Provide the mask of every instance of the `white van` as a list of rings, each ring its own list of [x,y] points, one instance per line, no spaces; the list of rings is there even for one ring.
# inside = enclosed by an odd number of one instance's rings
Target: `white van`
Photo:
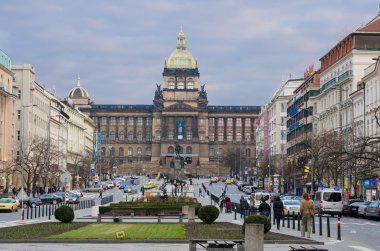
[[[319,214],[329,214],[333,217],[335,215],[341,214],[343,205],[343,199],[342,192],[331,189],[325,189],[321,191],[317,191],[315,194],[315,211]]]
[[[254,202],[254,204],[257,208],[261,203],[261,199],[266,197],[270,198],[270,193],[262,192],[258,192],[251,194],[251,200],[253,199],[252,205]],[[267,203],[270,203],[270,200],[268,200]]]

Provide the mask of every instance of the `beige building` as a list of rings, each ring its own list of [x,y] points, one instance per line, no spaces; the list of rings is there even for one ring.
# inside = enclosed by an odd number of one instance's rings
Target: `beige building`
[[[4,52],[0,50],[0,191],[8,189],[12,181],[13,172],[11,166],[14,156],[14,149],[13,147],[15,143],[16,137],[15,133],[16,107],[17,90],[13,86],[13,74],[11,70],[11,59]]]
[[[175,155],[176,142],[180,145],[181,156],[187,161],[183,172],[188,175],[218,175],[222,176],[235,175],[245,175],[244,166],[253,167],[255,139],[254,123],[260,111],[260,106],[212,106],[208,105],[206,86],[200,84],[197,62],[186,48],[185,35],[181,30],[178,35],[176,48],[165,61],[163,75],[163,83],[156,86],[153,105],[98,105],[90,104],[87,92],[79,85],[69,92],[69,99],[85,113],[90,115],[94,121],[101,138],[101,146],[99,154],[101,158],[96,167],[98,173],[107,174],[116,173],[123,174],[148,173],[146,174],[171,173],[174,165],[176,170]]]

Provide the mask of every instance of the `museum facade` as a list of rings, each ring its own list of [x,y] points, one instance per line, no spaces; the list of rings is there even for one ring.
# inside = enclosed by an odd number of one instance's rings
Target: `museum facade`
[[[81,111],[91,116],[95,123],[101,142],[97,156],[97,171],[104,173],[111,173],[120,175],[169,173],[174,166],[176,155],[175,147],[178,143],[180,147],[180,155],[185,160],[184,174],[200,175],[223,176],[247,174],[255,163],[255,121],[258,117],[260,112],[260,106],[214,106],[208,105],[206,86],[199,83],[199,73],[197,63],[192,55],[186,48],[185,35],[181,29],[178,35],[176,48],[170,55],[165,62],[163,73],[163,83],[155,86],[153,104],[147,105],[107,105],[92,104],[86,91],[80,85],[70,91],[69,98]]]

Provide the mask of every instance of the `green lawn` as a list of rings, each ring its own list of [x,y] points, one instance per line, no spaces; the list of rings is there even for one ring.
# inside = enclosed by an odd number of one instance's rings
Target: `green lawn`
[[[120,231],[124,231],[126,239],[185,239],[185,230],[183,224],[137,224],[115,223],[94,223],[78,229],[66,232],[61,234],[50,236],[49,239],[116,239],[116,232]]]

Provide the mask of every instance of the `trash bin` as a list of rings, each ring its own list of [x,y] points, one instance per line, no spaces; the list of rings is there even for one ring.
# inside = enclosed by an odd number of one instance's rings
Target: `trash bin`
[[[114,223],[118,223],[123,221],[122,217],[114,217],[113,220]]]
[[[145,192],[145,195],[147,199],[150,199],[151,193],[152,192]]]

